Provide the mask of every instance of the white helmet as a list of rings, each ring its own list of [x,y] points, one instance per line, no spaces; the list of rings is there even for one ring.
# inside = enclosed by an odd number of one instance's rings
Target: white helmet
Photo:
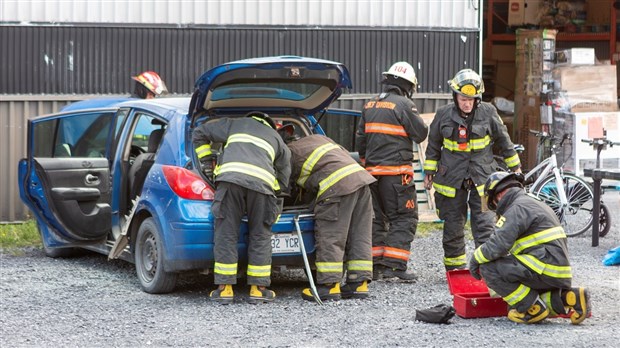
[[[387,72],[383,72],[382,75],[391,75],[397,78],[401,78],[411,83],[415,89],[417,85],[417,80],[414,69],[409,63],[403,61],[401,62],[397,62],[392,65]]]

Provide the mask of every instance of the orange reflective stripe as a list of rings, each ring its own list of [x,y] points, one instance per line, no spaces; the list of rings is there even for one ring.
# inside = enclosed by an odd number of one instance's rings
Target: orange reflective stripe
[[[383,256],[384,252],[384,247],[382,246],[374,246],[376,247],[372,247],[372,256],[375,257]]]
[[[395,125],[386,123],[365,123],[365,133],[377,133],[395,135],[407,137],[407,134],[403,126],[399,125]]]
[[[410,255],[410,251],[402,249],[395,248],[389,247],[385,247],[384,258],[386,257],[391,258],[398,259],[406,261],[408,261]]]
[[[394,175],[407,174],[413,176],[414,174],[412,165],[403,165],[399,166],[375,166],[367,167],[366,170],[372,175]]]

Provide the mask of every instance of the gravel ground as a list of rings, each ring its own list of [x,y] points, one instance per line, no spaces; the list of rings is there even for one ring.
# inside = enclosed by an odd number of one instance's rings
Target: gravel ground
[[[384,347],[389,346],[442,347],[476,346],[481,347],[546,346],[581,347],[617,347],[620,340],[620,267],[603,267],[601,260],[608,250],[620,245],[620,193],[611,191],[604,196],[615,214],[611,232],[600,240],[600,247],[592,247],[590,236],[571,238],[569,244],[574,272],[574,285],[587,286],[591,292],[593,315],[578,326],[571,326],[568,319],[550,319],[538,325],[529,326],[512,323],[504,317],[476,319],[452,318],[450,326],[415,322],[415,310],[452,303],[441,261],[441,234],[438,230],[425,237],[417,238],[413,243],[411,265],[421,278],[417,283],[410,284],[380,281],[371,283],[371,297],[365,300],[344,300],[319,306],[301,299],[300,290],[307,285],[303,272],[295,270],[274,276],[272,288],[279,295],[273,304],[249,305],[243,297],[227,307],[208,301],[208,291],[213,288],[206,276],[195,274],[183,275],[175,292],[167,295],[150,295],[141,291],[132,265],[118,260],[110,262],[103,256],[86,252],[82,255],[68,259],[47,259],[39,249],[26,249],[21,256],[0,253],[0,347],[76,346],[80,347],[187,346],[266,346],[271,347],[304,346]],[[236,293],[247,292],[247,287],[243,286]],[[469,242],[467,251],[472,252],[473,243]]]

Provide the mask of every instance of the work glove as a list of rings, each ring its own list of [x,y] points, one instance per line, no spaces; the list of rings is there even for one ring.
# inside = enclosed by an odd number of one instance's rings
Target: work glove
[[[455,309],[451,306],[444,304],[440,304],[438,305],[427,309],[421,310],[416,310],[416,315],[415,320],[430,323],[449,324],[449,320],[455,315]]]
[[[479,280],[483,279],[482,278],[480,274],[479,269],[480,264],[477,261],[473,255],[472,255],[469,260],[468,267],[471,274],[475,279]]]

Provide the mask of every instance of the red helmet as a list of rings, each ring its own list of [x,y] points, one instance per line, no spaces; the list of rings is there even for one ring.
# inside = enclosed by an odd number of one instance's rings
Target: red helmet
[[[143,85],[156,96],[161,96],[159,95],[167,94],[168,92],[167,88],[164,82],[161,78],[156,72],[150,71],[146,71],[136,76],[132,76],[132,79],[138,82]]]

